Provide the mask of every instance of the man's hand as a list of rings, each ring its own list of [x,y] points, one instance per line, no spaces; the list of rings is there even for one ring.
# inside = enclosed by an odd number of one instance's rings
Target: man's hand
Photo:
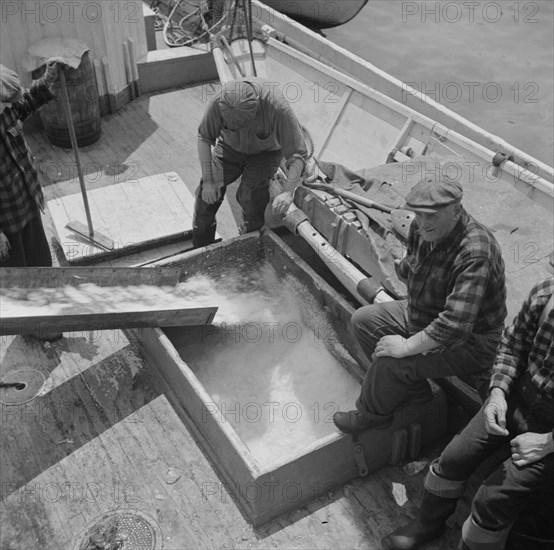
[[[508,407],[504,391],[498,387],[494,387],[491,392],[489,399],[484,409],[485,423],[486,432],[491,435],[505,436],[509,435],[509,431],[506,428],[506,415]]]
[[[513,463],[519,467],[525,466],[533,463],[543,458],[554,451],[554,444],[551,432],[541,434],[537,433],[527,432],[512,439],[510,443]]]
[[[221,188],[217,184],[213,183],[208,183],[204,181],[202,184],[202,200],[208,204],[212,204],[216,203],[219,199],[221,195]]]
[[[58,78],[60,70],[65,70],[68,66],[65,62],[62,57],[52,57],[47,61],[46,65],[46,69],[44,75],[44,81],[47,86],[50,87],[55,83]]]
[[[272,205],[274,215],[286,215],[290,206],[293,202],[294,192],[282,192],[274,198]]]
[[[0,231],[0,261],[4,261],[8,259],[9,257],[10,245],[9,241],[4,233]]]
[[[382,337],[378,342],[376,346],[374,355],[377,357],[392,357],[399,358],[406,357],[409,353],[406,339],[399,335],[388,335]]]

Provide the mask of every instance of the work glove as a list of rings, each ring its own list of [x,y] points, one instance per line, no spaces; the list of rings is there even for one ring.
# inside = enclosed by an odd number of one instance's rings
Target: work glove
[[[43,78],[46,86],[51,87],[55,83],[59,76],[59,70],[65,70],[69,67],[61,57],[52,57],[47,61],[46,66],[45,72]]]

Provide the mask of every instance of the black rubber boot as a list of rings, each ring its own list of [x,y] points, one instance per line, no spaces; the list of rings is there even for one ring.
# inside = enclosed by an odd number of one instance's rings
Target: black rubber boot
[[[396,530],[382,539],[382,545],[385,550],[410,550],[415,549],[425,542],[438,538],[443,534],[446,521],[450,515],[454,512],[458,498],[446,498],[437,496],[427,491],[425,491],[421,507],[415,520],[409,524]]]
[[[362,416],[358,411],[354,410],[353,411],[343,412],[336,412],[333,416],[333,422],[338,429],[347,434],[358,435],[372,428],[385,428],[391,425],[393,420],[393,416],[383,417],[382,419],[378,418],[368,420],[362,417]]]

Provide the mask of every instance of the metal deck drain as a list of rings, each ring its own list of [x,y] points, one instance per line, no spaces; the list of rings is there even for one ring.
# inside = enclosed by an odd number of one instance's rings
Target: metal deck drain
[[[46,379],[42,373],[33,369],[16,369],[6,374],[0,381],[0,383],[7,384],[18,384],[18,387],[0,387],[0,403],[6,405],[18,405],[26,403],[34,399],[41,391],[45,385]]]
[[[87,526],[78,539],[77,550],[158,550],[162,548],[162,541],[161,530],[154,519],[143,513],[135,510],[125,511],[120,510],[107,513],[93,521],[91,525]]]

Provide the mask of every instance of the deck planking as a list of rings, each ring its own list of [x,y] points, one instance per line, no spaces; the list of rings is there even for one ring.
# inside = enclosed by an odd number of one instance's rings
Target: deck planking
[[[2,486],[0,548],[54,550],[73,548],[84,528],[103,513],[117,508],[143,511],[160,525],[165,549],[202,548],[348,548],[379,549],[379,538],[412,516],[421,496],[424,471],[410,478],[399,465],[384,468],[365,479],[360,478],[342,487],[319,491],[314,501],[255,530],[245,521],[233,499],[234,488],[225,486],[164,396],[157,392],[149,366],[143,363],[121,331],[114,330],[67,334],[63,340],[46,346],[18,337],[2,337],[0,376],[22,365],[39,370],[48,378],[51,390],[31,402],[33,409],[20,406],[16,415],[3,404],[0,431],[0,473]],[[129,177],[146,177],[169,170],[175,170],[192,193],[200,175],[195,152],[196,128],[204,106],[201,87],[145,95],[102,120],[103,134],[98,143],[80,150],[82,162],[90,165],[88,188],[98,189]],[[47,200],[78,191],[78,181],[68,177],[72,161],[72,152],[50,146],[39,131],[28,136],[29,143],[42,166],[59,166],[61,174],[56,181],[44,181]],[[459,535],[459,526],[468,512],[468,497],[449,523],[445,538],[426,546],[428,550],[446,550],[454,547]],[[220,213],[218,229],[226,239],[238,234],[228,206]],[[419,460],[430,460],[439,454],[444,442],[425,449]],[[182,477],[173,484],[166,483],[168,469],[179,468]],[[114,177],[106,168],[117,164],[131,167]],[[46,213],[47,230],[53,235],[52,220]]]
[[[102,331],[92,335],[75,333],[69,338],[47,347],[13,338],[5,347],[10,353],[2,356],[2,371],[17,367],[21,360],[34,367],[39,366],[53,378],[50,391],[25,408],[19,407],[17,415],[3,407],[1,438],[2,525],[0,547],[14,549],[74,549],[75,539],[92,520],[113,509],[135,509],[149,514],[159,525],[164,537],[164,549],[194,548],[378,548],[377,539],[387,532],[399,513],[392,491],[392,482],[406,486],[407,499],[403,507],[411,512],[420,493],[423,474],[410,478],[398,467],[386,468],[364,480],[358,479],[342,487],[321,488],[315,501],[254,531],[242,516],[233,499],[236,489],[223,484],[165,398],[156,391],[147,365],[143,365],[120,331]],[[175,484],[168,484],[165,477],[170,468],[180,469],[182,476]],[[432,449],[424,460],[436,455],[436,449]],[[443,542],[429,548],[448,548]],[[452,531],[450,541],[457,536]]]

